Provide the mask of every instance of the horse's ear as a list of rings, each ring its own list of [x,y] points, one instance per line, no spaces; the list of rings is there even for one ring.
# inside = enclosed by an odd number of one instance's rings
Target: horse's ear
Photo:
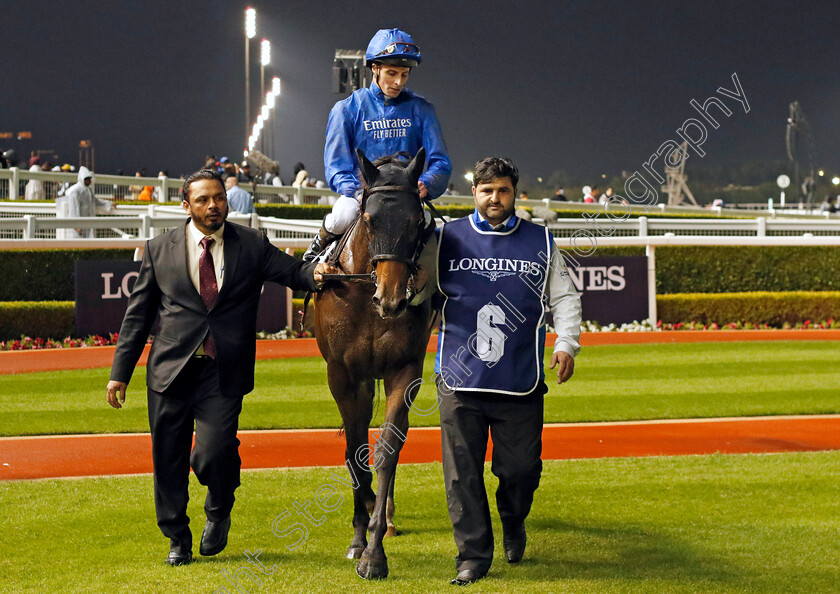
[[[420,147],[417,153],[413,159],[408,165],[406,169],[409,175],[410,179],[415,180],[413,181],[419,180],[420,175],[421,175],[425,165],[425,157],[426,153],[424,147]]]
[[[378,169],[371,163],[361,150],[357,148],[356,151],[357,159],[363,176],[368,185],[371,185],[378,173]]]

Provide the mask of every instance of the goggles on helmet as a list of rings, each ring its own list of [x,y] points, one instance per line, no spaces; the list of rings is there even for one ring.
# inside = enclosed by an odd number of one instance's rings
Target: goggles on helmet
[[[395,42],[388,45],[381,51],[374,56],[373,58],[390,55],[396,52],[403,53],[410,53],[414,54],[419,53],[419,48],[414,44],[403,42]]]

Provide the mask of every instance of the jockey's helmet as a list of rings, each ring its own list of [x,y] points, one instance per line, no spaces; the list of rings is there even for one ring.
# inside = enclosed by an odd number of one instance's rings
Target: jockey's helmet
[[[422,57],[418,47],[409,34],[401,30],[395,29],[381,29],[373,36],[368,45],[365,56],[366,66],[370,67],[372,63],[380,63],[412,68],[417,66],[422,62]]]

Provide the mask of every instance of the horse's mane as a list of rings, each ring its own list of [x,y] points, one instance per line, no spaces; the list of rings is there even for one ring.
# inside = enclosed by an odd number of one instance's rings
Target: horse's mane
[[[375,160],[372,164],[378,168],[382,165],[387,164],[396,164],[405,168],[411,160],[411,155],[404,151],[403,151],[390,155],[384,156]]]

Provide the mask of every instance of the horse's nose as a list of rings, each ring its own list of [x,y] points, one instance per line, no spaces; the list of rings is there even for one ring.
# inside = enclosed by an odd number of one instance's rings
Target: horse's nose
[[[403,297],[399,299],[381,299],[378,295],[374,295],[373,300],[375,307],[382,318],[388,318],[395,317],[401,314],[407,308],[407,299]]]

